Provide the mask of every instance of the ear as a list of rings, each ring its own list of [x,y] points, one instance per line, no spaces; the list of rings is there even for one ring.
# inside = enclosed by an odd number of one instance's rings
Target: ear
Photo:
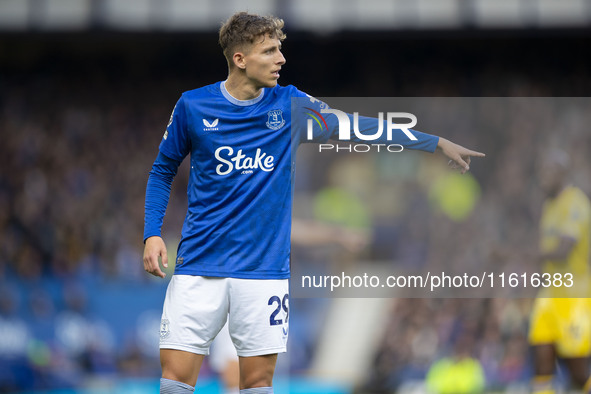
[[[235,52],[233,56],[233,61],[235,66],[240,69],[245,69],[246,67],[246,65],[245,54],[241,52]]]

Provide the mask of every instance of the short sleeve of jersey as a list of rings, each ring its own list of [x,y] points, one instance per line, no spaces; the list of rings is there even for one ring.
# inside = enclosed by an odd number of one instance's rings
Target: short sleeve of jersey
[[[187,128],[187,117],[184,96],[181,96],[174,108],[162,140],[159,149],[164,155],[174,160],[181,161],[188,155],[191,150],[191,145],[189,136],[189,132]]]
[[[558,224],[558,230],[561,235],[574,238],[574,239],[579,240],[582,235],[584,227],[589,223],[591,215],[589,201],[582,193],[573,191],[562,203],[561,211],[563,219]]]

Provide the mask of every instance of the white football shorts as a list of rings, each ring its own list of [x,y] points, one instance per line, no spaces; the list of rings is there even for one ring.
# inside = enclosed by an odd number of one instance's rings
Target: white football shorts
[[[213,370],[219,374],[223,373],[229,362],[238,362],[237,354],[229,333],[228,323],[226,323],[216,337],[212,343],[209,358],[209,364]]]
[[[205,355],[209,354],[210,345],[227,321],[230,335],[238,356],[247,357],[285,352],[288,335],[289,303],[288,279],[267,280],[207,277],[187,275],[173,275],[166,292],[160,330],[160,348],[180,350]]]

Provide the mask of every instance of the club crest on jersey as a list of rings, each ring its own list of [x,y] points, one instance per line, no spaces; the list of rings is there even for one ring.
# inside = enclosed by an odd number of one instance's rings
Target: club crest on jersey
[[[267,116],[268,114],[268,119],[266,123],[266,126],[271,129],[274,130],[280,129],[285,123],[285,121],[283,117],[282,110],[278,109],[273,109],[275,110],[268,111]]]

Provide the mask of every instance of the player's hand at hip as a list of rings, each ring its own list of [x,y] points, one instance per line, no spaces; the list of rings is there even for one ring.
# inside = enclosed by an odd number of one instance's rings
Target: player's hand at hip
[[[454,169],[460,168],[460,172],[463,174],[469,170],[469,166],[471,162],[471,157],[485,157],[484,153],[479,152],[468,149],[460,145],[454,143],[446,139],[440,137],[437,148],[441,150],[443,154],[451,160],[447,163]]]
[[[165,244],[162,238],[158,236],[153,236],[146,239],[143,259],[145,271],[155,276],[163,278],[167,275],[160,269],[159,259],[160,257],[164,268],[168,268],[168,258]]]

